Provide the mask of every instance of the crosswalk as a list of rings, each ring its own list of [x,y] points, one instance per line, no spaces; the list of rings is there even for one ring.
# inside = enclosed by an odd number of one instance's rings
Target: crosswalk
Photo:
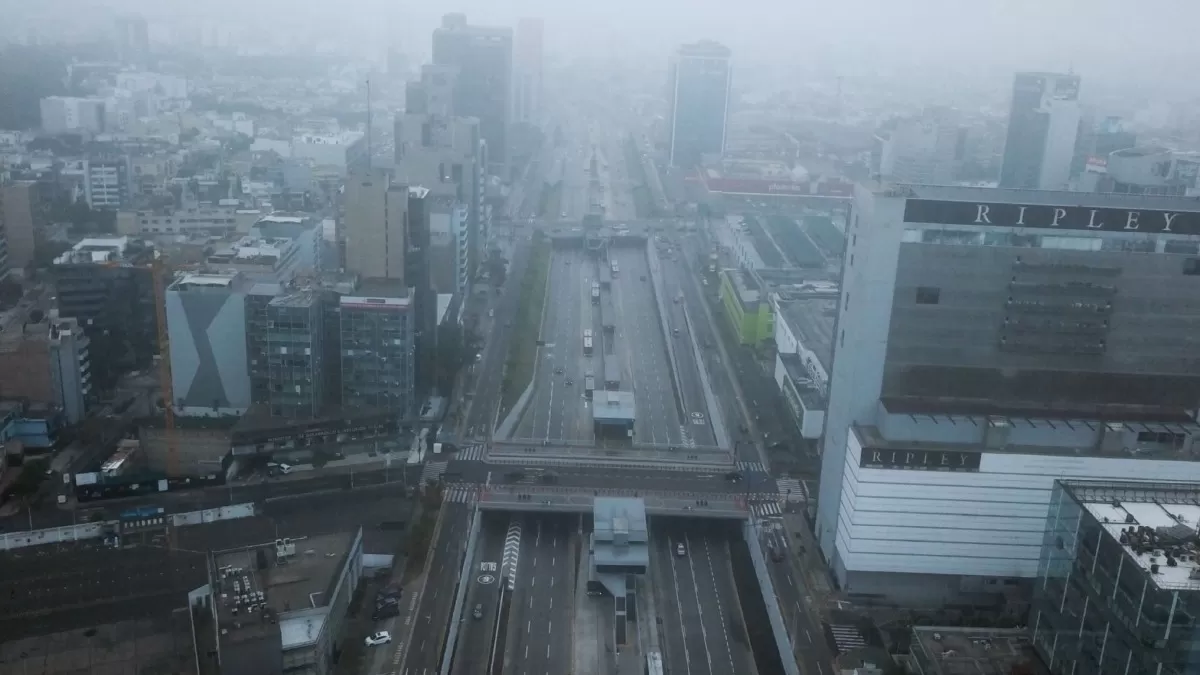
[[[843,653],[856,649],[859,649],[867,646],[867,642],[857,627],[845,624],[830,624],[829,628],[832,635],[838,652]]]
[[[739,471],[746,472],[767,473],[767,472],[762,462],[756,461],[738,461],[737,464]]]
[[[477,486],[471,485],[451,485],[443,492],[443,502],[468,504],[474,502],[478,494],[479,490]]]
[[[486,446],[483,444],[471,444],[460,448],[457,453],[456,459],[463,461],[483,461],[486,457]]]
[[[752,503],[751,510],[755,516],[762,518],[782,517],[782,510],[778,501],[769,501],[767,502]]]
[[[447,460],[439,462],[427,462],[423,467],[419,485],[423,487],[429,483],[439,480],[446,469],[448,464]]]
[[[779,478],[775,480],[778,487],[780,499],[791,503],[806,502],[808,499],[807,491],[803,483],[799,480],[791,478]]]

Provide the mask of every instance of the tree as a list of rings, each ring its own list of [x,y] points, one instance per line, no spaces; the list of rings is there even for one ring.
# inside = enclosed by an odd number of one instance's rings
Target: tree
[[[436,353],[437,365],[436,387],[444,396],[453,389],[454,381],[460,371],[473,360],[480,346],[480,340],[477,335],[457,323],[440,328]]]
[[[495,248],[488,253],[487,266],[488,275],[494,285],[498,287],[503,285],[506,278],[507,262],[503,257],[499,249]]]

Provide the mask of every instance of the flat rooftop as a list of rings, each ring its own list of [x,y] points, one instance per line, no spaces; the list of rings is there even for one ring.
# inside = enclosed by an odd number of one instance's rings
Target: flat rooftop
[[[1139,482],[1111,482],[1065,481],[1064,485],[1075,500],[1102,524],[1107,533],[1120,543],[1129,560],[1145,571],[1153,582],[1162,589],[1173,590],[1200,591],[1200,540],[1197,536],[1197,528],[1200,523],[1200,483],[1178,484]],[[1168,553],[1173,553],[1174,566],[1167,563]],[[1151,533],[1138,532],[1140,528],[1150,528]]]
[[[237,641],[265,637],[275,628],[273,622],[261,620],[267,611],[280,615],[325,607],[334,579],[345,561],[354,537],[353,533],[340,533],[288,540],[288,545],[278,546],[274,542],[214,554],[214,592],[217,598],[217,614],[220,627],[229,631],[228,636],[221,638]],[[324,614],[300,617],[300,625],[290,619],[279,620],[279,629],[283,635],[283,646],[301,644],[319,635]],[[266,563],[265,569],[258,569],[260,560]]]
[[[760,286],[754,276],[739,268],[724,269],[722,273],[728,277],[742,305],[752,310],[752,305],[756,305],[761,299]]]
[[[593,392],[593,403],[591,407],[594,421],[605,423],[623,423],[635,421],[636,416],[636,409],[633,391],[611,391],[598,389]]]
[[[1035,652],[1027,632],[1021,629],[999,629],[922,626],[914,627],[911,651],[917,664],[917,672],[923,675],[1012,675],[1015,666],[1027,664],[1032,668],[1031,673],[1041,675],[1047,672]]]
[[[827,374],[832,373],[833,339],[834,324],[836,319],[838,300],[827,298],[805,298],[785,302],[779,301],[780,312],[796,339],[807,349],[813,352]]]
[[[648,528],[644,500],[632,498],[596,497],[593,504],[594,527],[593,532],[593,554],[596,565],[648,565]]]
[[[825,401],[819,390],[814,386],[800,384],[806,380],[811,381],[812,377],[798,354],[783,353],[778,355],[788,376],[792,381],[801,400],[806,410],[825,410]]]

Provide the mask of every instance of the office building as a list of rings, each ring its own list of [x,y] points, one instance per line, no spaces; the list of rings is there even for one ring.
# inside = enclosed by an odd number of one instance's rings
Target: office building
[[[144,242],[126,237],[97,237],[84,239],[55,259],[52,272],[57,295],[56,300],[60,316],[77,319],[91,340],[93,382],[99,389],[106,389],[114,384],[119,372],[148,363],[151,356],[157,352],[157,334],[152,271],[155,251]]]
[[[1096,190],[1123,194],[1156,195],[1190,197],[1200,195],[1200,188],[1197,184],[1200,173],[1200,153],[1181,153],[1158,147],[1130,148],[1112,151],[1106,158],[1104,177],[1096,185]]]
[[[278,539],[273,543],[214,552],[209,556],[208,585],[189,594],[193,606],[211,612],[211,621],[192,621],[195,645],[214,645],[219,672],[225,675],[281,675],[286,672],[325,675],[335,672],[339,641],[353,596],[363,576],[363,534],[360,528],[354,532],[309,536],[302,540]],[[196,655],[198,660],[210,659],[208,652]]]
[[[132,186],[129,157],[115,156],[68,160],[63,163],[60,172],[63,177],[77,182],[76,198],[81,199],[93,210],[118,210],[126,206],[131,198]]]
[[[218,206],[198,207],[178,208],[162,208],[118,211],[116,222],[117,233],[124,235],[155,235],[159,234],[210,235],[226,235],[236,232],[249,233],[250,229],[264,217],[260,209],[246,209],[233,206]]]
[[[58,134],[83,131],[94,133],[101,133],[107,129],[106,108],[104,99],[94,98],[54,96],[40,99],[40,106],[42,129],[46,134]]]
[[[962,159],[963,131],[953,110],[926,109],[920,116],[897,118],[888,121],[875,137],[875,173],[882,182],[945,185],[955,182]]]
[[[23,400],[31,404],[47,406],[60,413],[65,424],[74,424],[86,418],[91,391],[91,364],[88,339],[77,320],[60,317],[57,310],[51,309],[48,313],[16,307],[10,314],[9,320],[0,333],[0,398]]]
[[[465,295],[469,287],[468,267],[469,257],[469,218],[467,206],[447,196],[435,196],[431,205],[430,216],[430,263],[433,288],[438,294]]]
[[[518,21],[515,36],[513,78],[514,122],[536,126],[540,121],[543,87],[542,79],[543,61],[543,20],[536,18],[523,18]]]
[[[415,320],[413,303],[402,283],[389,280],[365,280],[354,295],[339,297],[341,356],[341,404],[344,409],[393,411],[404,417],[411,415],[415,408]]]
[[[511,29],[468,25],[465,14],[447,14],[433,34],[433,65],[457,67],[454,83],[453,114],[479,119],[480,133],[487,145],[491,172],[504,178],[508,161],[509,141],[512,113],[512,83],[513,33]]]
[[[488,146],[480,136],[480,124],[477,118],[456,116],[453,111],[455,69],[447,66],[424,66],[420,82],[409,82],[406,112],[395,119],[395,175],[399,182],[426,187],[436,196],[450,195],[458,202],[466,205],[468,216],[468,270],[474,271],[482,261],[489,235],[489,215],[484,203]]]
[[[42,210],[39,200],[37,183],[32,182],[22,182],[0,187],[0,237],[4,240],[7,253],[6,269],[23,271],[32,264],[35,245],[35,231],[40,226]]]
[[[1015,75],[1010,114],[999,183],[1002,188],[1064,190],[1069,182],[1081,116],[1079,100],[1080,77],[1076,75],[1033,72],[1022,72]]]
[[[723,154],[725,147],[732,81],[731,54],[729,48],[712,41],[704,41],[679,47],[672,57],[668,67],[667,116],[667,128],[670,166],[690,169]]]
[[[166,315],[169,335],[173,396],[177,414],[194,416],[241,415],[251,403],[247,353],[246,294],[252,284],[247,278],[236,273],[191,273],[178,276],[166,290]]]
[[[84,420],[87,415],[91,393],[91,380],[90,341],[76,319],[59,317],[57,310],[51,310],[47,319],[48,327],[47,342],[50,371],[51,404],[61,412],[65,424],[75,424]]]
[[[144,65],[149,55],[149,49],[148,26],[145,18],[138,16],[122,16],[115,21],[115,38],[118,55],[122,63],[138,65]]]
[[[407,214],[409,191],[407,185],[392,182],[392,172],[384,168],[372,167],[353,171],[345,183],[344,201],[345,209],[343,229],[346,239],[345,265],[348,270],[365,278],[395,279],[401,281],[405,278],[404,264],[407,253]]]
[[[271,283],[286,283],[299,277],[312,276],[322,267],[321,252],[323,246],[320,222],[311,216],[277,213],[257,218],[246,235],[213,243],[211,252],[205,257],[205,264],[211,269],[224,272],[238,272],[255,281]]]
[[[814,283],[806,286],[802,292],[792,291],[787,298],[776,297],[772,299],[775,309],[774,338],[776,345],[775,380],[804,438],[819,439],[823,432],[829,377],[832,367],[834,327],[837,313],[838,287],[831,283]]]
[[[720,295],[727,319],[740,344],[756,346],[774,336],[774,313],[768,297],[759,280],[748,269],[723,269],[720,274]]]
[[[415,339],[415,362],[414,385],[419,396],[427,394],[434,383],[437,360],[436,355],[437,329],[437,292],[433,285],[430,212],[434,201],[428,189],[423,187],[410,187],[407,207],[408,221],[408,251],[405,266],[404,286],[408,288],[411,301],[412,327]]]
[[[1054,481],[1028,627],[1036,650],[1053,675],[1124,675],[1128,673],[1167,673],[1182,675],[1200,671],[1200,629],[1193,618],[1200,612],[1200,544],[1196,530],[1200,519],[1200,482],[1113,481]]]
[[[267,327],[265,333],[267,384],[267,402],[272,416],[299,418],[310,418],[319,415],[325,404],[323,347],[325,314],[321,294],[313,289],[284,290],[268,302],[265,309]]]
[[[1028,587],[1036,575],[1044,520],[1055,478],[1088,479],[1199,480],[1196,411],[1200,393],[1200,364],[1194,346],[1200,315],[1191,310],[1200,291],[1200,208],[1193,200],[1163,197],[923,186],[873,190],[859,186],[849,230],[826,413],[816,531],[820,547],[846,593],[879,594],[905,604],[939,604],[952,601],[997,602]]]

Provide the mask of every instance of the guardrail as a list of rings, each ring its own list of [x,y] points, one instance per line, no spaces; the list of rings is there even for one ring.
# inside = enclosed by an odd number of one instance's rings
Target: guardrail
[[[675,450],[622,449],[580,448],[534,445],[521,446],[502,446],[496,443],[489,451],[486,459],[487,463],[532,466],[586,466],[644,469],[665,468],[677,471],[724,472],[732,469],[736,462],[733,454],[726,451],[707,451],[681,447]]]
[[[685,304],[683,308],[684,319],[700,379],[705,400],[709,415],[709,421],[714,433],[715,440],[723,447],[729,447],[732,443],[724,423],[723,415],[712,388],[702,352],[696,342],[695,330]]]
[[[752,561],[766,607],[777,649],[786,675],[799,675],[799,669],[777,599],[776,591],[760,546],[761,531],[755,519],[747,519],[743,527],[743,535],[749,548]]]
[[[83,523],[74,525],[0,534],[0,551],[7,551],[36,546],[73,542],[104,537],[106,533],[118,531],[119,525],[118,519],[99,522]],[[165,514],[175,527],[251,517],[257,512],[254,504],[248,503],[211,509],[175,514]]]
[[[749,513],[744,500],[738,497],[716,496],[699,500],[692,498],[659,496],[641,491],[613,489],[599,491],[583,490],[571,493],[545,493],[533,486],[492,486],[480,492],[477,504],[480,509],[532,512],[563,512],[590,513],[593,509],[597,491],[605,496],[639,498],[643,500],[648,515],[706,518],[720,518],[740,520],[748,518]]]
[[[655,247],[648,239],[645,246],[649,272],[651,276],[655,300],[671,367],[672,381],[674,385],[674,397],[677,409],[681,419],[686,419],[689,412],[683,398],[683,389],[679,371],[678,359],[675,353],[672,332],[667,319],[668,311],[664,303],[665,288],[661,270]]]

